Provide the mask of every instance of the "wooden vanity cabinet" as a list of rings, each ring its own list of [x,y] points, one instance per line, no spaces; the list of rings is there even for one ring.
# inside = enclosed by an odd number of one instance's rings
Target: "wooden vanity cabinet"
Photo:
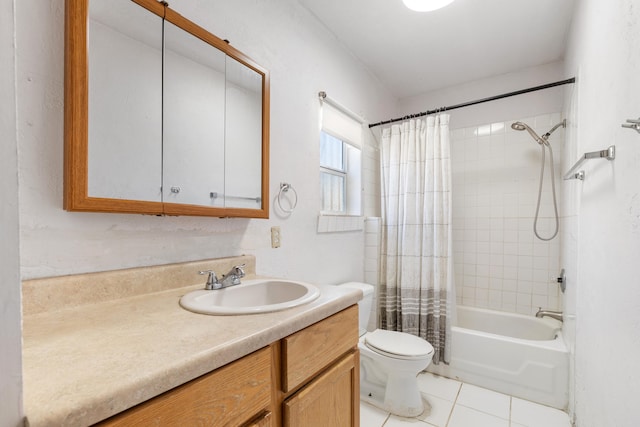
[[[101,426],[222,426],[263,427],[273,426],[310,427],[359,427],[359,353],[357,348],[358,338],[358,306],[354,305],[266,347],[97,424]]]
[[[358,306],[352,306],[281,340],[282,396],[282,426],[315,427],[333,426],[340,427],[359,426],[359,353],[357,348],[358,340]]]

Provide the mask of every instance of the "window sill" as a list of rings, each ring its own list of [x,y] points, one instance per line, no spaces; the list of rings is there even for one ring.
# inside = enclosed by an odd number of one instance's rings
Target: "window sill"
[[[328,233],[343,232],[362,231],[364,227],[364,216],[334,215],[330,215],[322,214],[318,216],[317,233]]]

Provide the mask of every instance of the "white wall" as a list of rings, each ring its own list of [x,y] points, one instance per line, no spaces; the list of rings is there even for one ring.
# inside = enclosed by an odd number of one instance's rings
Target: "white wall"
[[[271,220],[168,217],[90,213],[72,213],[62,210],[63,104],[63,0],[25,0],[17,3],[17,34],[19,45],[17,63],[18,129],[21,160],[20,169],[21,269],[25,279],[249,253],[256,255],[258,273],[329,283],[347,280],[363,280],[364,237],[362,232],[316,234],[319,203],[318,141],[320,105],[317,92],[324,89],[333,98],[365,118],[391,117],[397,114],[395,100],[350,54],[346,53],[331,34],[294,0],[240,1],[210,1],[186,0],[171,5],[179,12],[235,46],[271,72]],[[299,195],[298,207],[290,217],[279,213],[273,199],[278,191],[280,182],[291,183]],[[270,227],[275,225],[282,228],[282,248],[270,248]]]
[[[583,182],[573,181],[565,187],[567,211],[567,229],[571,244],[564,247],[563,256],[570,267],[565,311],[575,315],[575,370],[573,389],[576,420],[579,427],[602,426],[640,426],[640,414],[637,409],[637,397],[640,390],[640,373],[636,356],[640,348],[640,294],[638,261],[640,257],[640,180],[637,175],[640,162],[640,134],[619,126],[627,119],[640,117],[638,98],[640,91],[640,2],[636,0],[603,1],[599,0],[583,0],[577,3],[566,60],[566,72],[577,76],[578,80],[574,92],[567,97],[567,115],[573,122],[568,136],[566,166],[570,165],[584,152],[599,150],[615,143],[617,152],[615,161],[591,160],[585,165],[586,178]]]
[[[20,293],[19,250],[18,185],[15,80],[15,45],[14,4],[13,0],[0,0],[0,81],[0,133],[2,140],[0,147],[0,193],[3,199],[0,208],[0,291],[0,425],[10,427],[22,425],[22,379],[21,346],[21,297]]]

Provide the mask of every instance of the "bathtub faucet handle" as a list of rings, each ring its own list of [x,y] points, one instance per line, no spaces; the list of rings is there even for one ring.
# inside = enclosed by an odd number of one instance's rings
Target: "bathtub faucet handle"
[[[557,282],[559,285],[562,292],[563,293],[565,292],[566,288],[566,279],[565,268],[561,269],[560,275],[561,276],[557,277]]]

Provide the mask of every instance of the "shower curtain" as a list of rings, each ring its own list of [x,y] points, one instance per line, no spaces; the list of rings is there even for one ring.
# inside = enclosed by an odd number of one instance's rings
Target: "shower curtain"
[[[433,363],[449,362],[450,344],[448,337],[455,306],[455,289],[453,279],[451,210],[451,175],[450,160],[449,115],[441,114],[437,116],[429,116],[424,120],[410,120],[383,130],[381,145],[382,228],[381,247],[380,326],[384,329],[406,332],[426,339],[434,348]]]

